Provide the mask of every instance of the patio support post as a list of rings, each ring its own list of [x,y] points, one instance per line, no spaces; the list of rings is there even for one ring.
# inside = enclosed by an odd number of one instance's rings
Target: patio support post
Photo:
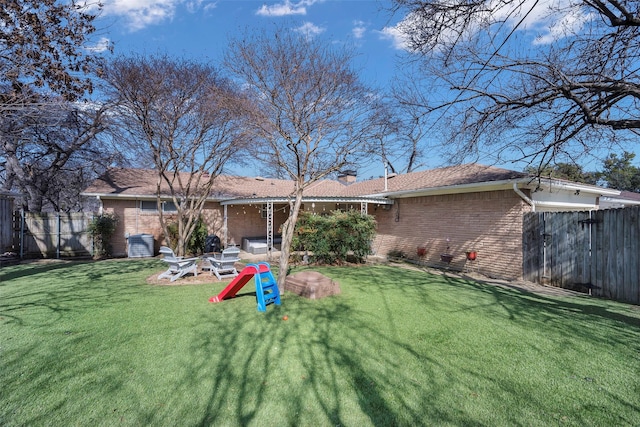
[[[363,216],[368,214],[368,203],[366,202],[361,202],[361,215],[363,215]]]
[[[272,259],[273,243],[274,238],[273,235],[273,202],[269,200],[266,204],[266,225],[267,229],[266,231],[267,243],[268,259]]]
[[[224,204],[223,211],[223,223],[222,230],[224,246],[226,247],[228,242],[227,241],[227,232],[228,212],[228,206]]]

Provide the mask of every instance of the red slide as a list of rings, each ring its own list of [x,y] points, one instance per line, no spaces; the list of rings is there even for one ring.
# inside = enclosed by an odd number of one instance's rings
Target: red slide
[[[237,292],[251,280],[258,271],[258,270],[254,265],[249,265],[243,269],[235,279],[216,296],[210,298],[208,302],[219,302],[223,300],[235,297]]]

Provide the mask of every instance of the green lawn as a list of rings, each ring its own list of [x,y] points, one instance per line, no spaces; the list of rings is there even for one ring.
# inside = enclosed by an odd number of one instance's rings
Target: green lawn
[[[207,301],[225,285],[147,286],[144,278],[162,269],[160,261],[116,261],[81,263],[28,264],[3,268],[0,272],[0,426],[137,426],[146,425],[181,426],[209,425],[222,426],[352,426],[425,425],[512,426],[517,425],[640,426],[640,310],[636,307],[592,298],[551,298],[420,272],[385,266],[323,268],[318,270],[340,282],[342,295],[312,302],[287,293],[280,307],[269,306],[267,313],[258,313],[251,284],[236,299],[216,304]]]

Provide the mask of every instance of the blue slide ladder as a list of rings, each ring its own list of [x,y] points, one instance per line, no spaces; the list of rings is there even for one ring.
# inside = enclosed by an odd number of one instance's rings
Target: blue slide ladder
[[[270,304],[281,305],[280,294],[276,281],[271,271],[268,263],[264,262],[260,262],[255,267],[258,273],[254,275],[256,290],[257,307],[258,311],[265,312],[266,310],[266,306]]]

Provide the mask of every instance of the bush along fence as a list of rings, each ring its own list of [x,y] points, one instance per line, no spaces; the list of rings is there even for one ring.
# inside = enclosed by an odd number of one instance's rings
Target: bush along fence
[[[88,230],[94,214],[90,213],[43,213],[15,212],[13,219],[13,244],[14,252],[22,258],[50,258],[73,257],[90,257],[93,253],[93,239]]]
[[[578,212],[545,212],[525,214],[523,221],[523,278],[527,280],[559,287],[572,289],[615,300],[640,305],[640,206],[619,209]]]

